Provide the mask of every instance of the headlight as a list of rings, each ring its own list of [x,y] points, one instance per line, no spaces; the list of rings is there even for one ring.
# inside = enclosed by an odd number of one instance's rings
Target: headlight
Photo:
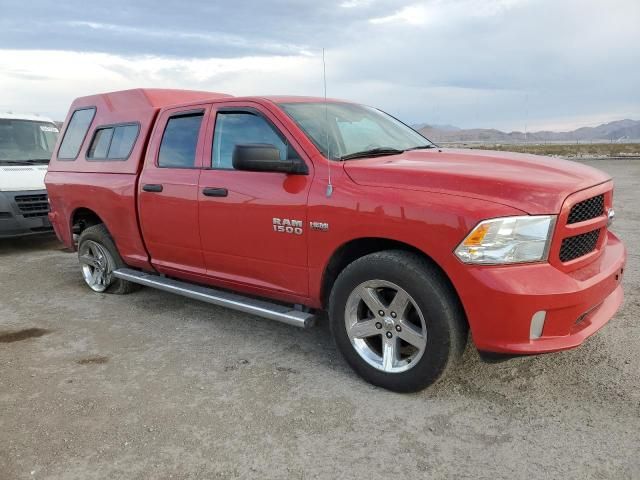
[[[455,254],[463,263],[478,264],[504,264],[543,261],[547,259],[549,246],[556,217],[549,215],[543,216],[523,216],[499,218],[482,221],[476,226],[456,249]]]

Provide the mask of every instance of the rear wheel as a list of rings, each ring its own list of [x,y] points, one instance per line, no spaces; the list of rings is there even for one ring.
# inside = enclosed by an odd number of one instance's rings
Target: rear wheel
[[[418,391],[434,383],[460,356],[466,343],[467,331],[464,314],[455,293],[440,271],[430,263],[414,253],[402,251],[384,251],[362,257],[346,267],[336,280],[330,296],[330,314],[332,331],[338,348],[352,368],[366,380],[381,387],[400,392]]]
[[[83,278],[88,286],[95,292],[105,292],[117,294],[123,294],[130,293],[140,287],[136,284],[113,277],[113,271],[126,266],[119,254],[114,242],[103,223],[86,228],[81,234],[78,243],[78,256],[81,267]]]

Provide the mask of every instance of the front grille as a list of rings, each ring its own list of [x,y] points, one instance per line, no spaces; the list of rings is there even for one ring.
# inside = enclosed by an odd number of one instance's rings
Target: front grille
[[[595,250],[600,234],[600,228],[586,233],[570,237],[563,239],[560,251],[560,260],[563,262],[567,262],[583,256]]]
[[[5,219],[13,217],[11,216],[13,215],[9,212],[0,212],[0,219]]]
[[[38,217],[42,217],[47,215],[49,211],[49,206],[46,194],[36,194],[32,195],[19,195],[15,196],[15,201],[21,214],[26,218]]]
[[[574,205],[571,209],[567,222],[567,224],[571,224],[586,221],[603,215],[604,211],[604,194],[599,195],[580,202]]]

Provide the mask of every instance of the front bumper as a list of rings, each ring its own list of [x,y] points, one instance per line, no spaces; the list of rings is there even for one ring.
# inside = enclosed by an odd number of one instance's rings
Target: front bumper
[[[514,354],[533,354],[557,351],[576,347],[607,323],[614,315],[622,303],[623,297],[621,282],[626,259],[626,248],[615,235],[608,231],[607,243],[600,256],[588,265],[570,272],[563,272],[549,264],[535,264],[494,267],[470,267],[466,269],[464,281],[465,288],[458,289],[471,327],[474,342],[480,351]],[[532,319],[537,312],[544,312],[544,324],[540,335],[532,335]]]
[[[19,237],[47,233],[51,233],[53,229],[47,216],[48,208],[46,197],[47,193],[45,190],[29,191],[0,192],[0,238],[6,238]]]

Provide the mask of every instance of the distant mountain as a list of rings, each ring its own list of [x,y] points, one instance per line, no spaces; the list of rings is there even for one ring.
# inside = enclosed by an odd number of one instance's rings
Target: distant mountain
[[[455,127],[423,124],[417,129],[424,135],[435,142],[471,142],[494,143],[547,142],[571,142],[602,141],[629,142],[640,141],[640,121],[627,119],[607,123],[594,127],[583,127],[575,130],[563,132],[541,131],[523,133],[519,131],[505,132],[495,129],[459,129]]]
[[[429,124],[424,123],[420,124],[412,125],[412,129],[413,128],[417,130],[421,130],[425,128],[430,128],[445,131],[457,131],[461,130],[460,128],[452,125],[444,124],[443,125],[437,124]]]

